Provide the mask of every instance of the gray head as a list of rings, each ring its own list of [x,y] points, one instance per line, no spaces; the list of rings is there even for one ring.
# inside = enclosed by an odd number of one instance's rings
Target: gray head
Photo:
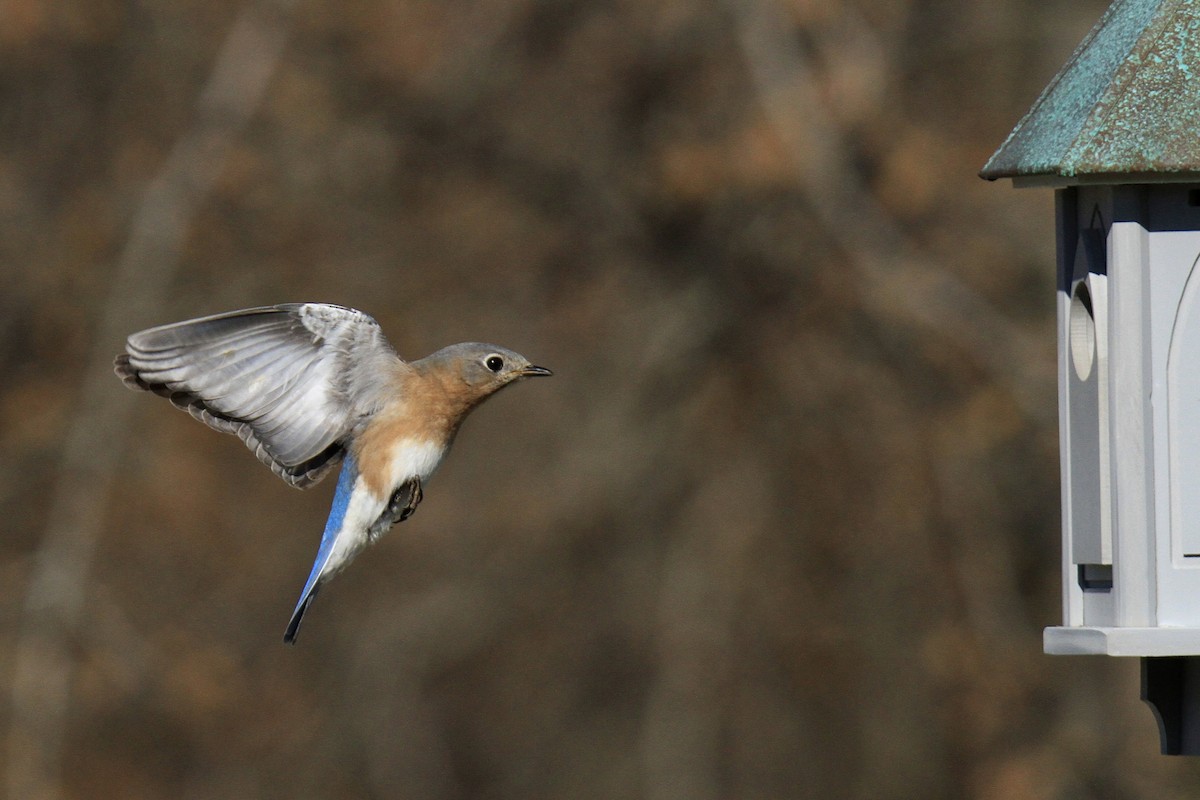
[[[413,363],[414,368],[425,374],[436,374],[445,381],[460,385],[462,389],[480,397],[486,396],[509,384],[522,378],[548,376],[553,375],[549,369],[534,365],[525,357],[509,349],[491,344],[471,342],[451,345]]]

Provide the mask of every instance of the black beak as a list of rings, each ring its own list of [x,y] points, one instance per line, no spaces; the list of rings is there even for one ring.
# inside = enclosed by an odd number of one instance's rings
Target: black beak
[[[539,366],[530,365],[523,368],[520,374],[525,377],[552,376],[553,372],[547,368]]]

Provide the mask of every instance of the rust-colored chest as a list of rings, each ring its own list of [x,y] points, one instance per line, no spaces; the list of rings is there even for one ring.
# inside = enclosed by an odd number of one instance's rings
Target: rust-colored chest
[[[464,418],[478,401],[470,396],[465,385],[457,384],[452,380],[410,372],[398,387],[396,400],[380,411],[354,442],[353,447],[361,474],[371,490],[378,496],[387,496],[394,487],[390,485],[393,463],[400,449],[413,445],[429,446],[441,451],[448,447]]]

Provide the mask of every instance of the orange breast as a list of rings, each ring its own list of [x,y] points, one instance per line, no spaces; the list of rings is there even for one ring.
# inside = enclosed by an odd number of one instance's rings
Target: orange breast
[[[396,487],[389,485],[392,468],[391,461],[396,445],[406,440],[431,444],[441,449],[449,444],[463,419],[474,404],[467,401],[444,382],[415,374],[405,375],[402,396],[378,414],[357,439],[353,446],[361,475],[370,490],[378,497],[387,497]]]

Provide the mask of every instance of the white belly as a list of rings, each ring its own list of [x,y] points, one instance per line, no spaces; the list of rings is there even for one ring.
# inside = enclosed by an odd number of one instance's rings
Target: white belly
[[[387,498],[378,498],[366,486],[363,479],[360,475],[355,482],[342,524],[335,537],[326,562],[322,570],[323,577],[327,577],[339,571],[364,548],[368,541],[367,531],[387,506]]]
[[[394,444],[388,466],[388,493],[380,498],[370,490],[362,476],[357,477],[340,530],[337,534],[323,572],[327,575],[337,572],[368,544],[368,530],[386,508],[392,492],[404,483],[418,477],[424,483],[434,473],[445,450],[429,442],[406,439]]]
[[[368,543],[367,531],[388,505],[392,491],[418,476],[422,483],[428,480],[442,459],[443,449],[426,440],[402,439],[393,446],[388,464],[388,493],[381,497],[372,492],[361,475],[355,481],[341,529],[337,533],[322,574],[329,577],[348,564]]]
[[[445,449],[432,442],[425,440],[404,439],[396,443],[393,447],[390,460],[390,485],[393,490],[402,484],[418,477],[423,483],[433,474],[440,462]]]

